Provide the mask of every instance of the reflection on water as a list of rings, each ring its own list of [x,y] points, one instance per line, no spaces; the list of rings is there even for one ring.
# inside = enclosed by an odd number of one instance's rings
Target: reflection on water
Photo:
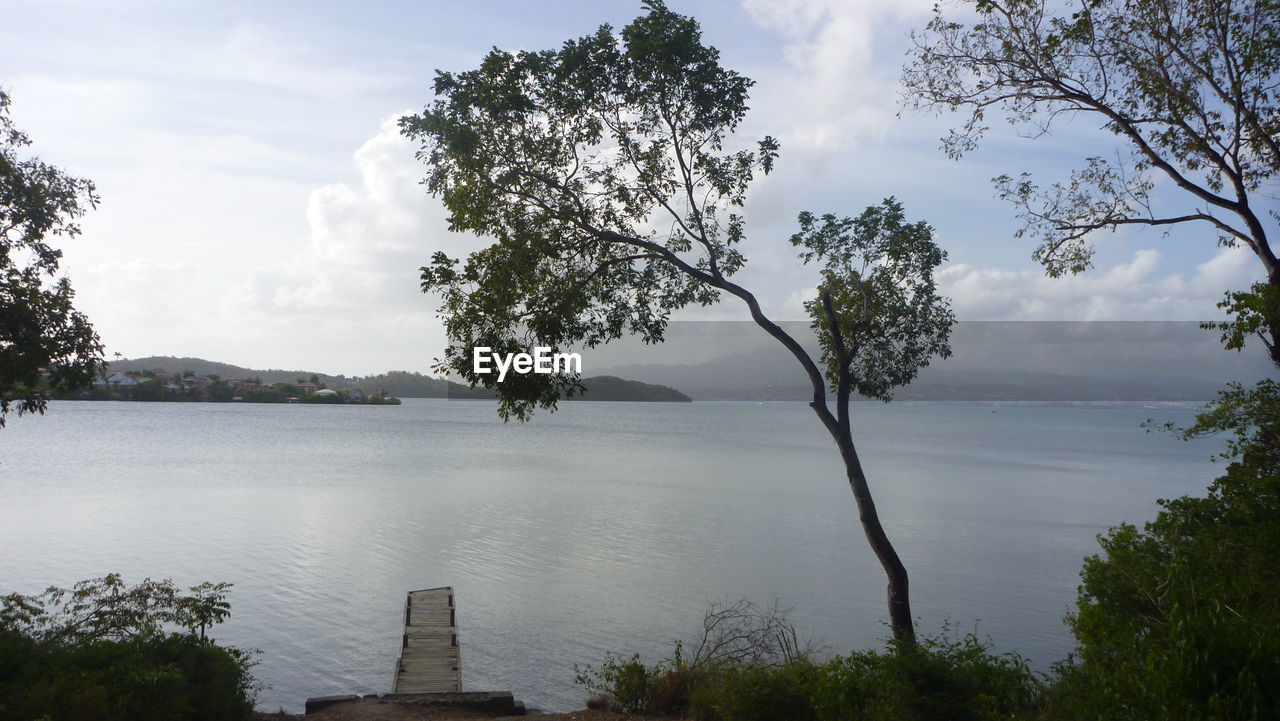
[[[885,636],[884,577],[862,537],[834,447],[804,403],[568,404],[527,424],[502,424],[488,403],[413,399],[398,407],[100,403],[55,403],[46,417],[15,419],[0,435],[0,592],[31,592],[118,570],[132,583],[150,575],[190,586],[203,580],[233,582],[233,617],[214,634],[225,643],[261,649],[262,709],[298,708],[307,696],[388,691],[406,590],[444,585],[457,587],[465,689],[509,689],[530,705],[553,709],[580,708],[583,693],[572,685],[574,663],[596,663],[609,650],[658,657],[698,624],[708,601],[746,598],[792,606],[799,630],[837,651],[873,644]],[[948,619],[994,637],[999,650],[1017,650],[1044,667],[1071,647],[1061,620],[1073,599],[1081,559],[1095,550],[1094,536],[1117,522],[1149,519],[1156,498],[1199,492],[1219,470],[1208,461],[1215,443],[1184,443],[1137,427],[1147,417],[1187,422],[1193,408],[1050,406],[916,403],[856,406],[856,436],[884,522],[912,575],[913,607],[927,632]]]

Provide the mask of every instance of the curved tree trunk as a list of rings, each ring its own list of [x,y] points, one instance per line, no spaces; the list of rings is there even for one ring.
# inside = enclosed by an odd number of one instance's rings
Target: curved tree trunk
[[[909,597],[909,579],[906,569],[882,526],[855,448],[849,437],[837,437],[836,442],[845,464],[848,480],[859,510],[859,520],[867,539],[888,577],[887,598],[891,626],[896,640],[903,643],[915,643],[914,621],[911,611]]]
[[[837,386],[837,417],[833,416],[826,402],[826,385],[822,373],[809,355],[797,341],[764,314],[753,294],[739,286],[718,276],[712,284],[744,300],[755,323],[785,346],[798,360],[810,379],[813,395],[810,406],[831,435],[840,452],[846,471],[846,475],[857,505],[860,524],[888,579],[887,598],[891,626],[895,639],[900,643],[913,645],[915,641],[914,621],[910,608],[908,575],[906,569],[883,528],[852,438],[849,418],[850,382],[843,344],[837,339],[836,345],[842,358],[840,366],[843,370]],[[830,298],[824,298],[824,305],[830,306]]]

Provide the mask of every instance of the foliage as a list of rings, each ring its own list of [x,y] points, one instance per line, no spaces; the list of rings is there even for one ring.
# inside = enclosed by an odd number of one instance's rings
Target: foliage
[[[57,277],[62,251],[50,245],[51,237],[73,238],[81,233],[75,221],[99,201],[92,181],[72,177],[36,158],[20,158],[19,151],[32,144],[28,136],[14,127],[9,116],[10,96],[0,89],[0,311],[0,414],[0,428],[13,404],[19,415],[30,412],[44,413],[48,400],[40,385],[58,391],[87,387],[98,373],[103,360],[103,348],[86,317],[73,308],[74,293],[67,277]]]
[[[575,667],[577,683],[609,705],[629,713],[675,713],[689,709],[697,692],[713,678],[730,669],[744,667],[769,667],[804,660],[812,649],[799,646],[794,628],[787,618],[788,610],[776,605],[761,607],[744,599],[733,603],[712,604],[705,613],[699,631],[691,645],[693,655],[686,655],[684,642],[676,641],[673,656],[647,667],[636,654],[628,659],[610,655],[600,667]]]
[[[721,664],[693,694],[689,700],[693,718],[708,721],[813,721],[818,717],[812,701],[812,694],[828,667],[817,665],[806,657],[799,657],[782,663],[772,664],[741,662]]]
[[[807,249],[800,255],[805,262],[824,261],[818,297],[805,303],[822,348],[822,359],[834,391],[838,393],[839,378],[847,376],[853,390],[864,397],[890,401],[893,389],[908,384],[933,356],[949,357],[948,337],[955,318],[946,299],[938,295],[933,273],[947,255],[934,242],[930,226],[926,222],[906,223],[902,204],[890,197],[880,206],[868,207],[857,219],[824,215],[820,222],[809,212],[799,216],[800,231],[791,237],[791,244]]]
[[[205,637],[206,629],[226,619],[231,611],[225,599],[231,584],[201,584],[191,589],[191,595],[181,594],[171,582],[146,580],[130,588],[116,574],[81,582],[69,589],[52,587],[39,596],[8,595],[0,602],[0,721],[26,721],[30,718],[136,720],[206,719],[231,721],[250,718],[256,685],[250,673],[254,661],[248,652],[216,645]],[[175,625],[188,628],[186,633],[166,632]]]
[[[1026,172],[1016,179],[1006,175],[996,179],[1000,196],[1016,205],[1025,224],[1018,236],[1029,232],[1040,239],[1034,256],[1052,276],[1080,272],[1091,265],[1093,251],[1087,240],[1095,231],[1127,225],[1162,226],[1202,222],[1215,230],[1222,245],[1247,245],[1261,261],[1271,287],[1280,286],[1280,266],[1268,239],[1264,209],[1280,168],[1280,51],[1280,17],[1274,0],[1090,0],[1056,4],[1041,0],[969,0],[978,17],[972,25],[952,20],[939,5],[925,33],[916,37],[912,63],[903,71],[909,108],[963,110],[969,116],[942,141],[949,155],[957,157],[974,148],[987,128],[987,113],[996,109],[1033,136],[1045,135],[1060,116],[1094,115],[1128,150],[1113,160],[1093,156],[1066,180],[1041,189]],[[1157,213],[1152,197],[1157,174],[1173,182],[1192,206],[1180,214]],[[1266,331],[1274,360],[1280,363],[1280,349],[1275,348],[1280,318],[1272,314]]]
[[[614,707],[632,713],[687,713],[701,721],[900,721],[1038,719],[1046,689],[1042,678],[1030,670],[1027,661],[1015,655],[998,655],[972,634],[957,638],[946,632],[917,642],[891,641],[885,650],[857,652],[820,663],[811,652],[785,651],[786,645],[747,643],[733,653],[686,657],[683,643],[676,643],[674,655],[648,667],[636,656],[626,659],[610,655],[599,668],[578,669],[578,681],[590,691],[612,701]],[[740,639],[755,635],[767,627],[780,625],[794,639],[794,632],[777,608],[761,613],[756,608],[752,620],[734,620],[711,636],[723,639]],[[715,628],[715,618],[734,618],[733,605],[712,608],[703,624]],[[756,607],[737,604],[739,611]]]
[[[741,204],[754,173],[770,171],[778,146],[771,137],[757,142],[755,150],[720,151],[745,114],[749,79],[719,66],[717,50],[701,44],[698,24],[653,1],[650,12],[615,34],[608,25],[555,51],[509,53],[494,49],[477,70],[456,74],[439,72],[434,86],[438,99],[421,114],[400,120],[406,135],[423,143],[419,156],[431,168],[424,184],[445,201],[451,229],[493,237],[498,243],[469,257],[465,264],[437,252],[422,273],[423,289],[441,292],[450,345],[438,367],[473,384],[496,385],[491,376],[474,374],[469,350],[484,345],[501,354],[541,345],[557,351],[574,343],[589,347],[632,333],[659,343],[671,312],[690,304],[710,305],[745,260],[735,246],[745,235],[744,219],[730,210]],[[503,417],[526,418],[538,404],[548,407],[582,389],[577,378],[561,374],[527,374],[499,386]]]
[[[1255,337],[1261,341],[1273,358],[1277,356],[1276,338],[1271,329],[1280,326],[1280,286],[1263,283],[1254,283],[1248,291],[1231,291],[1226,293],[1225,298],[1216,305],[1232,317],[1227,321],[1214,321],[1202,323],[1202,327],[1220,330],[1222,343],[1227,350],[1242,350],[1248,338]]]
[[[383,374],[364,378],[358,385],[363,389],[382,389],[394,396],[403,397],[433,398],[448,397],[447,381],[418,373],[405,371],[390,371]]]
[[[204,391],[210,400],[218,402],[230,402],[236,395],[236,391],[227,382],[220,379],[214,379],[214,382],[209,385]]]
[[[375,405],[401,405],[400,399],[392,396],[384,389],[381,389],[369,395],[365,400],[368,404]]]
[[[166,625],[176,625],[204,635],[204,629],[226,619],[230,612],[225,597],[232,584],[225,583],[211,584],[207,582],[191,588],[192,595],[184,596],[170,580],[154,581],[149,578],[134,586],[127,586],[119,574],[110,574],[104,577],[80,581],[70,588],[50,587],[40,595],[30,596],[15,593],[0,598],[0,626],[16,631],[40,643],[62,643],[126,639],[159,633]]]
[[[1231,434],[1226,440],[1226,450],[1219,456],[1224,460],[1242,459],[1248,454],[1252,463],[1264,467],[1280,467],[1280,384],[1274,379],[1263,379],[1250,389],[1237,382],[1230,382],[1226,390],[1220,392],[1218,398],[1197,415],[1196,422],[1188,428],[1179,428],[1171,424],[1163,424],[1162,429],[1173,431],[1184,440],[1222,433]]]
[[[309,404],[344,404],[350,402],[350,394],[345,391],[341,391],[334,395],[320,395],[313,393],[308,393],[298,397],[298,402]]]
[[[891,641],[885,652],[864,651],[833,659],[826,667],[812,699],[819,719],[823,721],[867,720],[922,721],[945,719],[955,721],[1036,718],[1043,681],[1031,670],[1027,661],[1015,654],[997,655],[972,633],[958,638],[945,632],[912,645]]]
[[[290,395],[277,389],[265,388],[257,388],[255,389],[243,389],[238,392],[244,402],[261,403],[285,403]]]
[[[1231,461],[1224,474],[1210,486],[1204,498],[1188,497],[1160,501],[1161,512],[1141,530],[1124,523],[1100,538],[1103,554],[1086,560],[1076,613],[1070,621],[1078,642],[1077,659],[1063,667],[1064,705],[1084,715],[1105,707],[1114,718],[1245,719],[1280,716],[1280,526],[1274,521],[1280,513],[1280,449],[1276,441],[1280,428],[1280,390],[1272,379],[1248,390],[1235,383],[1191,428],[1180,431],[1188,437],[1223,430],[1235,435],[1223,457]]]
[[[575,664],[575,682],[609,706],[626,713],[660,713],[667,709],[656,708],[655,699],[661,679],[675,670],[672,665],[660,662],[652,667],[645,666],[638,653],[626,659],[610,654],[599,667],[588,666],[580,667]]]
[[[230,614],[230,604],[225,598],[232,584],[224,582],[217,583],[203,582],[198,585],[190,588],[192,595],[178,598],[177,602],[179,622],[193,632],[199,630],[199,636],[203,641],[206,637],[206,630],[228,618]]]

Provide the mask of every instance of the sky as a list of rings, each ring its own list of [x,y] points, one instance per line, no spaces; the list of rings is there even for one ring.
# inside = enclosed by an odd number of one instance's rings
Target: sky
[[[449,233],[441,205],[418,184],[426,171],[394,121],[429,104],[434,70],[471,70],[490,48],[545,50],[608,23],[620,28],[642,12],[641,2],[164,2],[144,0],[9,0],[0,37],[0,85],[12,96],[12,121],[34,139],[33,154],[97,185],[103,203],[82,220],[83,236],[64,242],[64,268],[109,354],[194,356],[256,368],[293,368],[360,376],[394,369],[428,372],[445,343],[435,301],[418,290],[418,270],[437,249],[456,254],[480,247],[481,240]],[[1215,305],[1226,289],[1241,289],[1262,277],[1260,263],[1245,250],[1220,249],[1207,228],[1156,231],[1131,229],[1099,235],[1096,268],[1080,276],[1050,280],[1031,259],[1033,240],[1016,238],[1015,210],[995,197],[991,177],[1028,170],[1045,181],[1062,179],[1087,156],[1111,154],[1115,142],[1088,118],[1060,124],[1051,135],[1031,140],[998,126],[977,151],[955,162],[941,152],[938,139],[961,119],[901,112],[899,79],[911,33],[928,23],[933,0],[669,0],[671,9],[700,19],[705,41],[720,49],[724,65],[756,80],[741,137],[777,136],[783,148],[775,172],[755,184],[746,202],[748,267],[737,277],[777,319],[799,319],[817,280],[787,242],[800,210],[852,215],[892,194],[902,201],[910,219],[928,219],[949,259],[938,278],[961,320],[1199,320],[1220,317]],[[681,318],[742,319],[744,310],[728,302]]]

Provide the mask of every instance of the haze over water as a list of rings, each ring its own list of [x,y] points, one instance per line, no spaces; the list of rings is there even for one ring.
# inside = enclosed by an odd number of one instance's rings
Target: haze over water
[[[503,424],[487,402],[408,399],[399,407],[88,402],[58,402],[44,418],[12,417],[0,440],[0,593],[29,592],[118,571],[130,582],[167,576],[183,587],[205,580],[233,582],[231,620],[214,631],[220,642],[263,650],[255,675],[271,687],[258,696],[260,709],[299,709],[307,696],[389,691],[406,590],[446,585],[457,588],[464,690],[511,690],[530,706],[562,710],[580,707],[585,693],[573,685],[573,664],[598,663],[607,651],[655,659],[670,653],[672,639],[692,636],[709,601],[747,599],[791,606],[798,629],[837,652],[875,645],[887,635],[884,576],[863,537],[835,447],[805,403],[567,403],[527,424]],[[1068,653],[1072,641],[1061,621],[1073,601],[1082,558],[1096,551],[1095,535],[1122,521],[1141,522],[1155,515],[1155,499],[1200,492],[1223,468],[1209,461],[1220,441],[1182,442],[1138,427],[1145,418],[1189,423],[1195,405],[1113,404],[862,403],[854,406],[855,436],[885,525],[911,574],[913,607],[925,633],[938,631],[945,620],[994,638],[998,650],[1021,652],[1042,668]]]

